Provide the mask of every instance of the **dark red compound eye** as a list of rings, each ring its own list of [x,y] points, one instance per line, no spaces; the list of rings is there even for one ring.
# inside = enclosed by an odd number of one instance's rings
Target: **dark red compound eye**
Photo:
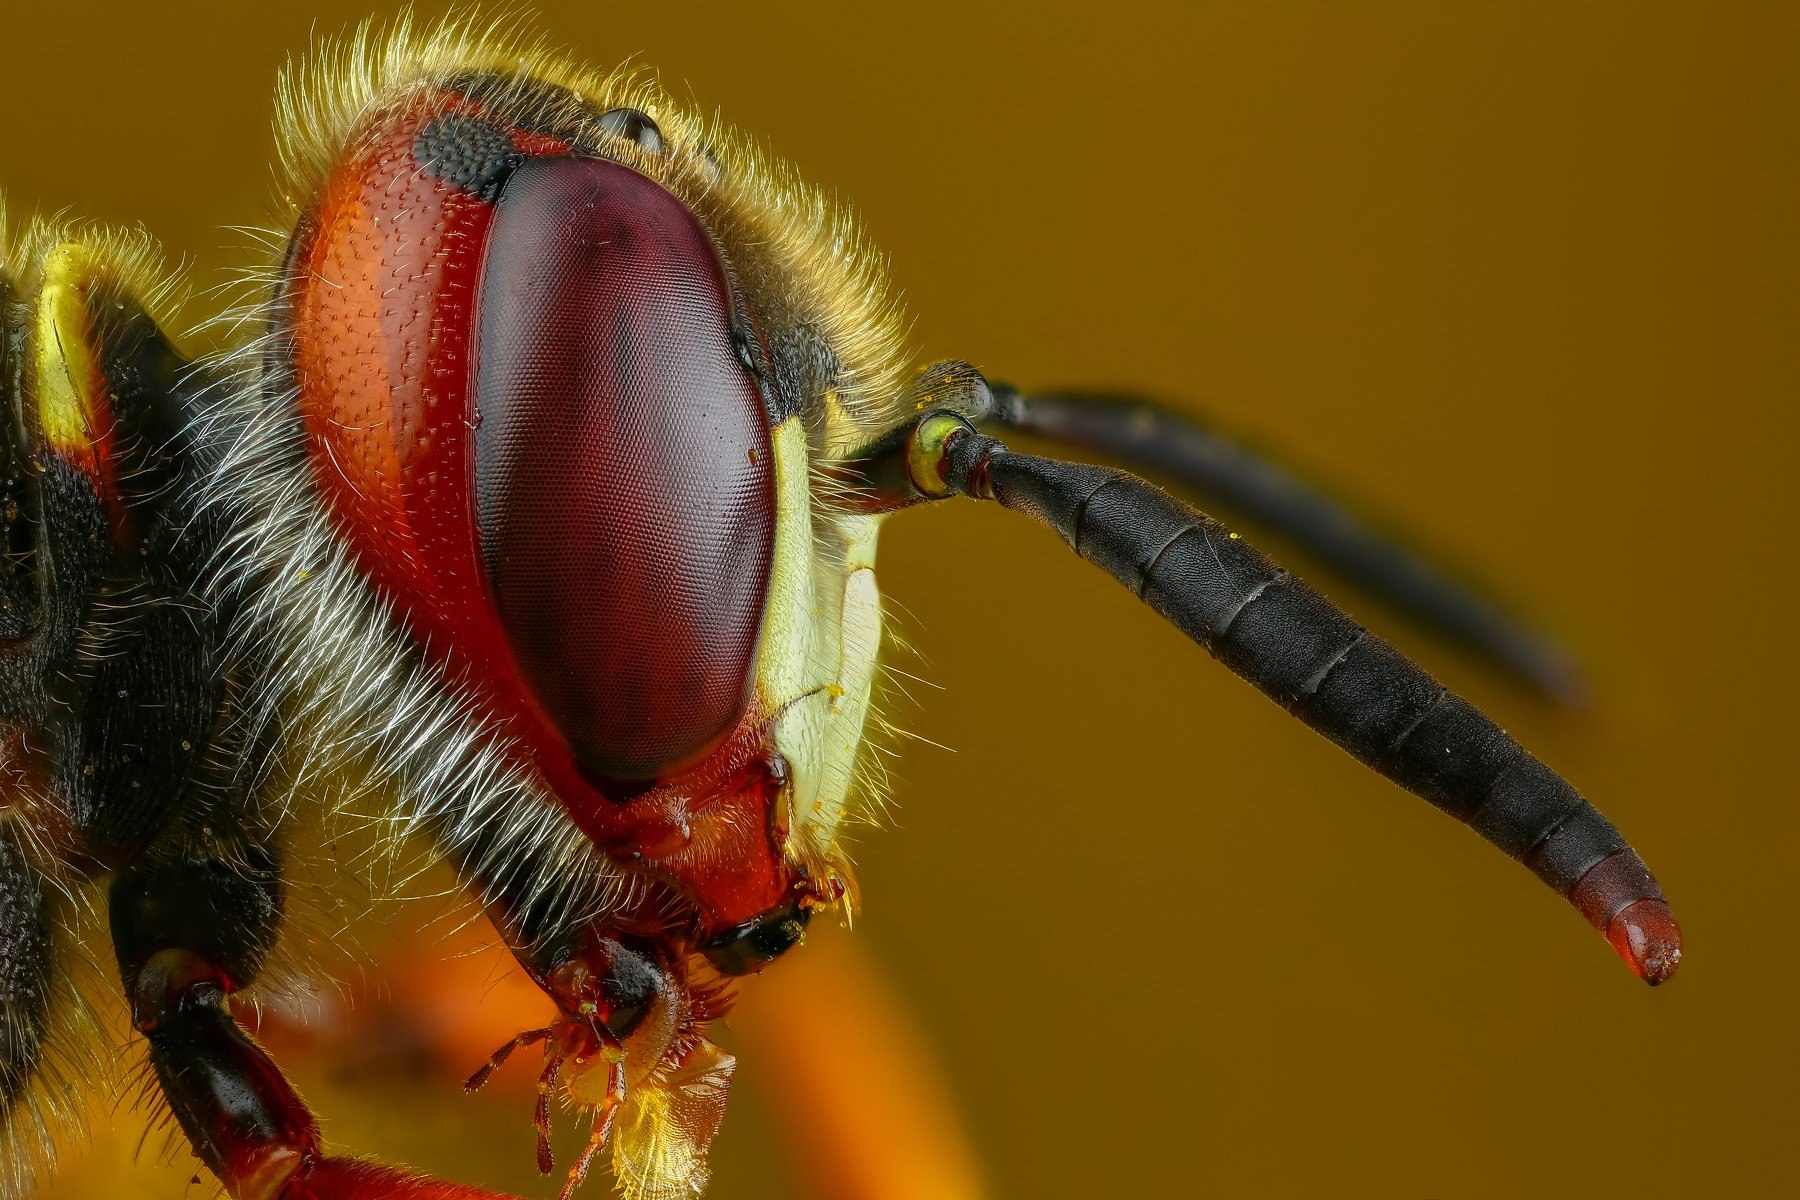
[[[476,518],[489,584],[520,671],[588,774],[646,781],[696,758],[733,726],[749,699],[773,541],[773,488],[768,429],[759,390],[734,349],[730,286],[710,237],[680,201],[648,179],[614,162],[549,156],[520,164],[501,189],[479,279],[474,377]]]
[[[283,326],[315,486],[359,573],[395,615],[420,655],[505,729],[508,757],[536,767],[556,800],[598,847],[659,874],[695,901],[700,939],[708,942],[794,900],[796,876],[783,855],[772,807],[781,789],[752,677],[772,565],[775,478],[762,388],[739,359],[745,340],[722,252],[683,201],[625,166],[584,158],[556,135],[505,122],[466,93],[431,87],[372,118],[329,172],[300,227],[283,286]],[[602,122],[608,141],[646,137]]]

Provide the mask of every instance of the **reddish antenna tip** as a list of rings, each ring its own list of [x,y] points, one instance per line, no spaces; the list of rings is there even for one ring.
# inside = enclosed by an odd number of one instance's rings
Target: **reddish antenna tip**
[[[1624,962],[1646,983],[1655,986],[1672,977],[1682,958],[1682,938],[1680,929],[1667,903],[1657,899],[1642,899],[1628,906],[1611,919],[1606,930],[1608,940]]]
[[[1643,980],[1655,987],[1672,975],[1682,959],[1682,933],[1652,875],[1635,852],[1626,847],[1611,854],[1589,869],[1570,892],[1568,899],[1606,937],[1623,961]]]

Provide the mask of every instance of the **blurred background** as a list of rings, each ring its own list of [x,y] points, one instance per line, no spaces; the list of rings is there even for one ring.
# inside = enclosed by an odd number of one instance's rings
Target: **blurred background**
[[[1309,733],[1026,522],[958,502],[894,520],[881,570],[912,674],[891,820],[858,840],[865,913],[850,938],[878,964],[941,1066],[949,1115],[993,1196],[1642,1197],[1786,1193],[1800,1063],[1792,1000],[1800,959],[1779,936],[1796,873],[1795,403],[1800,382],[1800,9],[1781,3],[1112,3],[987,9],[974,3],[674,5],[538,4],[538,23],[579,57],[605,65],[635,55],[851,200],[893,259],[923,357],[957,355],[1024,386],[1117,385],[1157,392],[1302,466],[1455,555],[1567,640],[1590,674],[1589,710],[1556,711],[1323,579],[1319,581],[1571,778],[1624,829],[1660,876],[1688,933],[1688,964],[1668,988],[1644,989],[1579,917],[1515,864]],[[310,4],[30,5],[8,12],[0,100],[0,178],[15,213],[57,209],[149,227],[203,286],[248,254],[225,226],[264,218],[273,77],[287,57],[391,3],[317,0]],[[459,1095],[479,1048],[449,1068],[344,1070],[325,1051],[290,1056],[335,1142],[492,1187],[534,1188],[523,1094]],[[839,1194],[790,1136],[818,1109],[889,1095],[880,1064],[849,1051],[799,1105],[778,1064],[741,1046],[740,1080],[715,1156],[718,1199]],[[52,1196],[187,1196],[193,1160],[160,1156],[125,1099]],[[784,1012],[832,1005],[835,991],[789,984]],[[506,993],[490,981],[466,992],[471,1023]],[[915,1156],[903,1111],[885,1143]],[[828,931],[806,953],[845,954]]]

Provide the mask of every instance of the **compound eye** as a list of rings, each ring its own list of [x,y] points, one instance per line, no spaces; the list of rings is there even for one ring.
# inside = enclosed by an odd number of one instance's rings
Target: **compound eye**
[[[475,477],[479,534],[490,587],[522,676],[591,777],[647,781],[697,759],[731,728],[748,703],[773,539],[773,480],[767,421],[756,380],[736,356],[730,285],[711,239],[684,204],[652,181],[618,163],[550,156],[527,161],[509,176],[498,198],[477,297]]]

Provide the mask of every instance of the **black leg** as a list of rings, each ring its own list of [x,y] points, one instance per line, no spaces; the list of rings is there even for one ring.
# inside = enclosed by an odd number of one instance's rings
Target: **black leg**
[[[231,856],[235,861],[177,846],[171,852],[149,855],[114,878],[109,899],[112,935],[134,1024],[149,1042],[151,1065],[177,1120],[205,1165],[236,1191],[276,1194],[280,1181],[319,1153],[317,1127],[273,1064],[234,1021],[227,997],[256,978],[279,933],[282,889],[273,856],[262,846],[243,845]]]
[[[148,1042],[150,1060],[164,1097],[198,1156],[238,1200],[500,1200],[495,1194],[325,1154],[315,1117],[270,1057],[240,1026],[230,1010],[229,996],[254,980],[278,937],[283,896],[276,860],[265,846],[251,839],[203,850],[185,834],[164,853],[159,846],[114,879],[110,909],[114,943],[134,1023]]]

